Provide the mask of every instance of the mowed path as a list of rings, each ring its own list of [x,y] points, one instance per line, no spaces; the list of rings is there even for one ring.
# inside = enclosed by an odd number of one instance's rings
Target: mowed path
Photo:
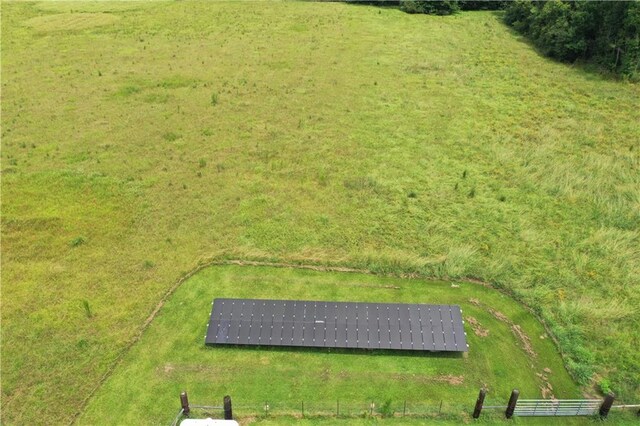
[[[640,362],[638,356],[639,188],[640,88],[546,60],[510,32],[493,13],[465,13],[452,17],[412,16],[395,10],[340,4],[292,3],[34,3],[2,2],[2,421],[9,425],[46,419],[64,424],[132,340],[167,290],[203,259],[232,258],[351,266],[379,272],[448,278],[471,277],[496,283],[539,311],[557,335],[569,369],[584,383],[606,379],[623,398],[637,399]]]

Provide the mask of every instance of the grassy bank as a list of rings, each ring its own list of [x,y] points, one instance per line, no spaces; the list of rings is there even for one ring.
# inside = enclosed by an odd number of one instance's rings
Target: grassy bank
[[[639,313],[640,87],[611,81],[542,58],[490,13],[464,13],[451,17],[415,16],[392,10],[340,4],[298,3],[40,3],[2,2],[2,422],[20,424],[47,418],[56,423],[66,422],[138,331],[165,291],[203,258],[226,257],[354,266],[395,274],[418,274],[440,278],[475,277],[495,283],[534,308],[551,324],[569,369],[593,393],[600,384],[628,400],[640,399]]]

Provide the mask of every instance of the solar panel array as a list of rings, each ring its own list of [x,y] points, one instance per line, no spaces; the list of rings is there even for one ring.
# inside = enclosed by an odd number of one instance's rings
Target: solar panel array
[[[464,352],[468,350],[460,308],[456,305],[399,304],[310,301],[291,300],[225,299],[218,298],[214,301],[205,341],[206,345],[259,345],[313,347],[414,350],[429,351],[449,351]]]

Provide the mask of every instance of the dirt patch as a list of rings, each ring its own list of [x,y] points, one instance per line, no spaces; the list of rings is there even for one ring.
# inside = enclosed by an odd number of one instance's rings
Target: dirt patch
[[[521,342],[522,346],[526,353],[535,358],[537,355],[532,346],[530,339],[521,328],[518,324],[512,324],[511,329]]]
[[[448,376],[440,376],[436,377],[436,381],[443,382],[445,382],[451,385],[462,385],[464,382],[464,376],[460,375],[461,376],[446,375]]]
[[[390,379],[400,381],[415,381],[426,384],[427,383],[446,383],[450,385],[460,385],[464,384],[464,376],[462,375],[457,376],[453,375],[447,375],[429,376],[423,375],[401,374],[393,374],[388,376]]]
[[[535,373],[542,381],[542,385],[540,387],[541,394],[544,399],[556,399],[553,393],[553,388],[549,381],[548,375],[552,371],[548,368],[544,368],[543,371],[548,374],[541,373]]]
[[[490,331],[482,326],[480,322],[475,318],[471,316],[468,316],[464,318],[471,327],[474,333],[475,334],[480,337],[486,337],[488,336]]]
[[[488,312],[492,314],[495,318],[503,322],[510,324],[512,324],[512,323],[505,315],[500,312],[490,308],[488,308]]]
[[[257,422],[257,417],[253,416],[248,416],[250,417],[244,417],[239,419],[240,426],[241,425],[247,425]]]
[[[529,337],[522,329],[519,325],[512,322],[507,316],[500,312],[484,305],[476,299],[470,299],[469,301],[475,305],[483,307],[493,316],[500,321],[509,325],[512,331],[521,343],[522,349],[532,358],[537,357],[537,354],[533,348],[531,341]],[[475,332],[474,326],[471,321],[468,320],[472,328]]]
[[[541,394],[544,400],[545,399],[556,399],[553,393],[553,390],[550,383],[546,382],[544,386],[540,386]]]

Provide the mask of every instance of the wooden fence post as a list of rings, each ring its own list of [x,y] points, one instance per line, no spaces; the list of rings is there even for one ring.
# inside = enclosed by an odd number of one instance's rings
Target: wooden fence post
[[[513,416],[517,402],[519,395],[519,390],[515,389],[514,389],[511,394],[505,414],[506,418],[510,418]]]
[[[601,418],[606,418],[613,404],[614,400],[614,395],[610,392],[605,398],[602,403],[599,410],[599,414]]]
[[[224,415],[224,419],[227,420],[232,420],[233,418],[231,397],[229,395],[225,395],[223,401]]]
[[[180,395],[181,406],[183,411],[184,416],[189,416],[190,412],[190,409],[188,400],[188,396],[186,391],[182,391]]]
[[[473,418],[477,419],[478,417],[479,419],[483,406],[484,400],[486,396],[487,391],[485,389],[481,389],[478,396],[473,413]]]

